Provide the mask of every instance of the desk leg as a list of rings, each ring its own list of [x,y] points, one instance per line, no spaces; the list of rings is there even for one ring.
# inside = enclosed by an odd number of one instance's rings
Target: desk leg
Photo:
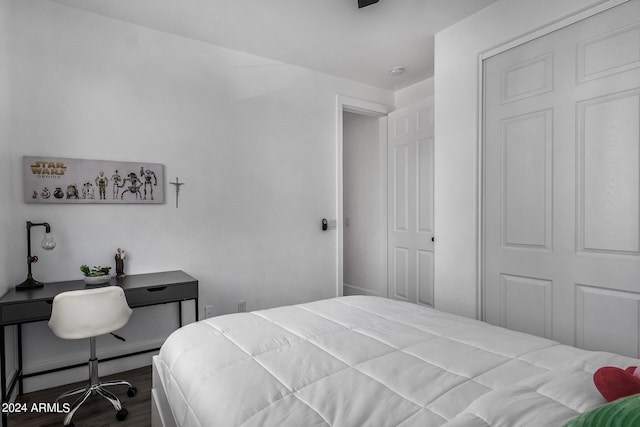
[[[178,317],[179,315],[179,327],[183,327],[183,312],[182,305],[183,301],[178,301],[178,306],[179,312]],[[198,298],[195,298],[194,301],[195,317],[195,321],[199,321],[199,309]]]
[[[19,396],[23,394],[23,364],[22,341],[22,324],[17,324],[18,342],[18,376],[19,374],[18,381],[18,394]]]
[[[7,390],[6,365],[6,359],[5,336],[5,326],[0,326],[0,380],[1,382],[0,387],[0,391],[2,402],[8,402]],[[7,427],[8,423],[8,414],[2,411],[2,427]]]

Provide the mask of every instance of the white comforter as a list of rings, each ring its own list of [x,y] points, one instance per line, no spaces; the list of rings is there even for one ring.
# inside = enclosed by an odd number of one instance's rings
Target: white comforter
[[[577,415],[605,403],[593,385],[592,374],[599,367],[609,365],[623,367],[639,365],[640,361],[608,353],[585,351],[543,339],[415,305],[381,298],[356,296],[340,298],[255,312],[216,317],[185,326],[171,335],[161,349],[157,366],[175,418],[180,426],[409,426],[560,426]]]

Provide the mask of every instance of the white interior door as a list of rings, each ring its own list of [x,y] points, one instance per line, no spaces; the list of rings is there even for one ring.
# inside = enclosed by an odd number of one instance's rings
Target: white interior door
[[[636,357],[640,356],[640,17],[640,0],[633,0],[484,60],[484,311],[486,320],[492,323],[554,339],[583,348],[609,350]]]
[[[433,306],[434,289],[433,282],[433,237],[433,99],[422,102],[390,113],[388,117],[388,261],[388,297]]]

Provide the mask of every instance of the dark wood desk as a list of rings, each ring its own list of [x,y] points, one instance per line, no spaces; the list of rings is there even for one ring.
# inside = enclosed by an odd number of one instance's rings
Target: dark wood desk
[[[22,335],[21,324],[49,320],[51,313],[51,305],[55,295],[67,291],[94,288],[98,286],[86,285],[83,280],[68,281],[47,283],[42,288],[26,291],[18,291],[11,289],[0,300],[0,396],[3,402],[7,402],[18,382],[18,395],[23,393],[23,379],[30,377],[86,365],[79,364],[26,374],[22,373]],[[177,302],[179,307],[179,326],[182,326],[182,301],[194,300],[195,308],[195,319],[198,320],[198,280],[181,271],[170,271],[156,273],[129,275],[123,278],[112,278],[109,285],[121,286],[125,292],[128,304],[132,308]],[[7,387],[6,378],[5,327],[17,325],[18,353],[18,370]],[[125,354],[101,360],[105,361],[159,350],[155,348],[138,352]],[[7,413],[2,413],[2,426],[7,427]]]

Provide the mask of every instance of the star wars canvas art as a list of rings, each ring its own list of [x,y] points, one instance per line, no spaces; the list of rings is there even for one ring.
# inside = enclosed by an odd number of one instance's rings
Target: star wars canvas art
[[[23,156],[24,182],[24,203],[125,203],[158,204],[164,203],[164,169],[162,164],[152,163],[91,160],[62,158],[46,156]]]

